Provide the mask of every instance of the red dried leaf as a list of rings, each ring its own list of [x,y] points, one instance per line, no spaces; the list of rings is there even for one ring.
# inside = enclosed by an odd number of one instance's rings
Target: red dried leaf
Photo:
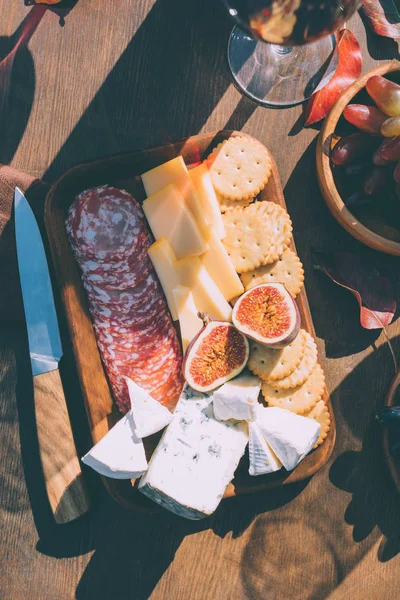
[[[393,288],[390,282],[385,278],[371,265],[357,256],[349,253],[339,252],[335,253],[317,252],[313,251],[314,269],[321,271],[330,277],[336,284],[349,290],[356,298],[360,307],[360,324],[367,329],[378,329],[384,327],[392,322],[396,309],[396,301]]]
[[[377,35],[388,37],[396,39],[400,38],[400,16],[396,7],[392,0],[364,0],[361,10],[364,15],[369,26]]]
[[[334,75],[328,84],[311,96],[305,108],[305,124],[306,126],[316,123],[325,117],[342,92],[346,89],[359,77],[362,67],[362,58],[360,46],[354,34],[345,29],[340,31],[337,35],[338,66]]]

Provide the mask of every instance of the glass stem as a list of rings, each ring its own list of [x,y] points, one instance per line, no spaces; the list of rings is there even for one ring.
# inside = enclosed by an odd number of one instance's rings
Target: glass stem
[[[290,47],[273,44],[272,47],[274,50],[276,54],[282,55],[286,55],[292,52],[293,51],[293,47]]]

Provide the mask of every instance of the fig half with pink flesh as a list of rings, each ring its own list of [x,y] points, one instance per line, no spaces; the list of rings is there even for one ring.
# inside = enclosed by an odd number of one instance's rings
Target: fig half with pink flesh
[[[291,343],[299,333],[300,325],[300,315],[296,304],[293,298],[283,285],[279,283],[260,284],[252,288],[239,297],[233,309],[232,318],[234,324],[237,329],[250,338],[266,346],[273,348],[281,348]]]
[[[249,357],[249,346],[247,338],[229,322],[211,320],[205,315],[199,312],[199,317],[203,319],[204,325],[203,327],[189,345],[184,356],[183,371],[185,379],[189,386],[198,391],[207,392],[215,389],[236,376],[244,369]]]

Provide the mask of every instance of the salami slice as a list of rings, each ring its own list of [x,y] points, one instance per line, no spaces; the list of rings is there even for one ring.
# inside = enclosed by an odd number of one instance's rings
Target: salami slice
[[[140,244],[139,235],[145,228],[145,219],[139,204],[128,192],[112,187],[103,186],[86,191],[79,195],[68,215],[67,222],[67,230],[70,236],[75,253],[82,258],[104,261],[120,261],[126,259]]]

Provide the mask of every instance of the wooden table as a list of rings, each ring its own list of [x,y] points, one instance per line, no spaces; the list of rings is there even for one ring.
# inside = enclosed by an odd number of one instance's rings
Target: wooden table
[[[47,509],[35,451],[30,447],[29,418],[24,407],[30,405],[31,384],[25,331],[22,324],[0,323],[0,599],[5,600],[82,600],[105,598],[151,600],[330,599],[396,600],[400,593],[400,537],[399,500],[387,475],[381,453],[379,432],[372,421],[373,410],[381,403],[394,371],[384,335],[360,329],[356,303],[350,295],[312,271],[310,248],[357,250],[376,260],[399,288],[399,261],[378,256],[358,245],[333,221],[319,193],[315,173],[315,128],[301,130],[301,107],[274,111],[257,107],[233,88],[226,62],[226,46],[231,24],[217,0],[123,0],[79,0],[60,27],[59,16],[49,10],[43,17],[28,46],[14,66],[11,101],[0,116],[0,161],[50,181],[76,162],[158,144],[202,131],[229,128],[241,129],[260,138],[272,151],[280,169],[299,253],[305,265],[307,290],[338,424],[337,444],[332,459],[310,482],[225,503],[210,520],[191,523],[171,516],[150,516],[128,513],[109,499],[94,473],[87,473],[94,505],[90,514],[74,524],[56,528]],[[367,34],[357,15],[348,23],[362,44],[365,70],[398,54],[394,42]],[[65,378],[80,453],[86,452],[90,442],[72,363]],[[10,36],[30,10],[20,0],[0,0],[0,35]],[[400,326],[396,322],[388,329],[397,349]]]

